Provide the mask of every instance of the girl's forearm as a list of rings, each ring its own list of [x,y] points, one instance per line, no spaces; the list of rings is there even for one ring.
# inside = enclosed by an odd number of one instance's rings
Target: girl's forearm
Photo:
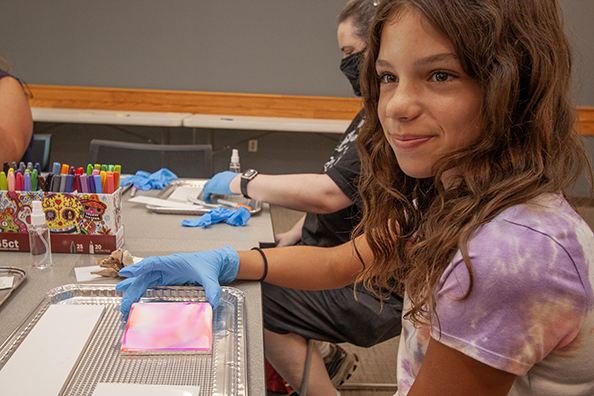
[[[265,282],[280,286],[306,290],[318,290],[340,288],[352,283],[363,268],[363,264],[355,252],[354,242],[348,242],[337,247],[327,248],[308,246],[293,246],[280,248],[264,249],[268,264],[268,270]],[[264,274],[264,261],[262,255],[257,250],[239,252],[240,264],[237,279],[252,280],[259,280]],[[371,254],[363,238],[358,238],[356,242],[365,262],[371,261]]]

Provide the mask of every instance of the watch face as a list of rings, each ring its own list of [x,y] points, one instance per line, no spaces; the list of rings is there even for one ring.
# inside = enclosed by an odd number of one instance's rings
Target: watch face
[[[243,178],[250,179],[256,175],[257,175],[258,172],[257,171],[253,169],[249,169],[243,173]]]

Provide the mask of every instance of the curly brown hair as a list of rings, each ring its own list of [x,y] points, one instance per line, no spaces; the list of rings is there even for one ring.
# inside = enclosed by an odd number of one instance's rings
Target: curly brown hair
[[[375,260],[363,270],[358,279],[368,286],[373,282],[408,294],[412,304],[405,316],[416,322],[428,321],[435,305],[434,294],[440,278],[456,251],[460,249],[471,278],[471,285],[464,298],[468,297],[472,288],[472,267],[468,252],[468,243],[477,228],[490,221],[505,209],[525,202],[544,193],[559,193],[572,186],[588,163],[580,137],[575,128],[576,109],[570,91],[570,81],[572,61],[569,42],[564,32],[559,7],[555,0],[382,0],[370,30],[368,53],[361,74],[363,95],[367,119],[357,141],[363,166],[360,191],[365,207],[364,216],[354,235],[365,234]],[[448,37],[465,72],[480,85],[483,97],[481,111],[485,126],[476,142],[441,159],[434,165],[435,177],[428,179],[414,179],[403,173],[383,132],[378,117],[379,83],[375,68],[383,25],[393,20],[406,6],[418,11],[438,30]],[[444,189],[441,180],[445,171],[454,168],[456,174],[453,187]]]

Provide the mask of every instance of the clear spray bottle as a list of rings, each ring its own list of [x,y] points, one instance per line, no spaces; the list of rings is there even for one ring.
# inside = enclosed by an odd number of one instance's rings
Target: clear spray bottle
[[[33,201],[32,204],[33,205],[30,224],[28,228],[30,250],[33,261],[33,267],[43,269],[52,266],[50,231],[46,221],[42,206],[41,201]]]
[[[238,149],[233,149],[232,152],[231,158],[230,160],[229,171],[237,173],[241,173],[241,167],[240,162],[239,153]]]

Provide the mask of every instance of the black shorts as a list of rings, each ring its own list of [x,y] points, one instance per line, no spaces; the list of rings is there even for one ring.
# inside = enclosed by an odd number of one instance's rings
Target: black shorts
[[[381,309],[380,300],[369,291],[363,289],[361,285],[357,286],[356,301],[352,285],[340,289],[316,291],[306,291],[280,287],[266,283],[262,283],[264,326],[267,330],[280,334],[295,333],[307,339],[312,339],[337,343],[347,342],[358,346],[369,347],[399,335],[401,330],[402,298],[393,292],[389,299],[384,301]]]

